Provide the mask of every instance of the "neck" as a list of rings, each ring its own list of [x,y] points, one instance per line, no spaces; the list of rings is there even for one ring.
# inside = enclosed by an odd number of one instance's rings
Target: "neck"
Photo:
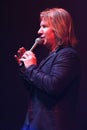
[[[56,45],[51,47],[50,51],[52,52],[56,50],[58,47],[57,43]]]

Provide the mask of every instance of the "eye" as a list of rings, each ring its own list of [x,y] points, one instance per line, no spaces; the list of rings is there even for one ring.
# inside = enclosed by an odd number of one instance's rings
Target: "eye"
[[[48,27],[46,25],[42,25],[43,29],[44,28]]]

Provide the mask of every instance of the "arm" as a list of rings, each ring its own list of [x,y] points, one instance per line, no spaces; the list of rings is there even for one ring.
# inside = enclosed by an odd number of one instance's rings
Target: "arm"
[[[26,69],[26,70],[23,74],[26,80],[33,83],[34,85],[34,87],[38,88],[43,91],[44,91],[49,94],[61,94],[64,89],[69,86],[69,84],[75,79],[79,72],[79,60],[77,54],[71,51],[68,52],[67,50],[65,51],[61,51],[61,53],[57,55],[57,56],[54,62],[50,71],[50,73],[48,73],[48,74],[40,70],[35,66],[37,65],[32,65]],[[46,63],[45,64],[45,65],[47,68],[48,66],[46,66]]]

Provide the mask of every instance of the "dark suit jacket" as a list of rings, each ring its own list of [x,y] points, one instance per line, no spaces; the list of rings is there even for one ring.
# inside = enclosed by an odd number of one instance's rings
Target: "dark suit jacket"
[[[73,127],[74,126],[76,105],[76,101],[77,97],[78,87],[80,72],[80,61],[77,52],[71,47],[62,47],[49,54],[49,56],[44,60],[40,63],[39,67],[35,66],[37,65],[32,65],[24,72],[23,73],[23,78],[27,80],[29,84],[28,84],[30,96],[29,105],[27,116],[29,120],[29,122],[25,121],[25,123],[29,124],[29,130],[75,130]]]

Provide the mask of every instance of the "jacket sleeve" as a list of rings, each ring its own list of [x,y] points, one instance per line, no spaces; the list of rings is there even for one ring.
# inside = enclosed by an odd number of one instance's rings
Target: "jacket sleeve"
[[[56,57],[53,63],[51,68],[50,73],[46,74],[48,73],[42,72],[44,71],[37,69],[39,68],[34,65],[32,65],[23,73],[24,77],[27,81],[32,83],[33,84],[32,88],[33,87],[40,89],[42,91],[44,91],[49,94],[57,94],[57,95],[62,93],[73,81],[79,74],[79,59],[77,53],[75,53],[72,51],[67,51],[67,48],[66,51],[61,51]]]

